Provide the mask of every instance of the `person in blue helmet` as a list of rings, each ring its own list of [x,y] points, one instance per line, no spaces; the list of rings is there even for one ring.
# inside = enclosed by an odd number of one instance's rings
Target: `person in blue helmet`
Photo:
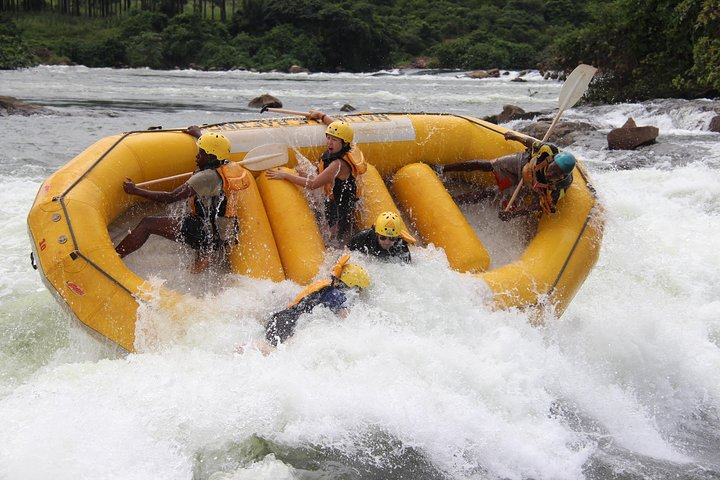
[[[498,195],[500,196],[502,208],[498,215],[501,220],[506,221],[518,216],[529,214],[533,212],[542,211],[548,214],[555,212],[557,203],[573,181],[573,171],[577,161],[571,153],[559,150],[554,144],[540,141],[509,131],[504,134],[506,140],[517,141],[525,146],[526,150],[490,160],[474,160],[445,165],[435,165],[435,170],[442,175],[448,172],[458,172],[477,171],[492,172],[497,183],[495,188],[457,197],[456,202],[467,203]],[[515,202],[507,210],[506,208],[521,178],[524,182]]]

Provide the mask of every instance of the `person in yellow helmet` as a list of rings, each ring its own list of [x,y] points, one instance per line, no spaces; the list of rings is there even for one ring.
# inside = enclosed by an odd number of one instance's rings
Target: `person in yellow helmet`
[[[319,172],[315,177],[297,175],[281,170],[269,170],[265,173],[270,179],[285,180],[308,189],[324,188],[327,199],[324,206],[325,219],[330,230],[331,242],[338,246],[346,244],[352,232],[353,216],[358,193],[357,177],[363,174],[367,168],[361,151],[353,142],[355,133],[349,124],[316,110],[310,110],[306,115],[307,119],[316,120],[327,126],[325,132],[327,149],[321,156],[318,167]]]
[[[186,182],[170,192],[150,190],[139,187],[130,179],[124,180],[123,189],[128,194],[135,195],[157,202],[168,204],[187,199],[189,203],[189,213],[184,216],[147,216],[115,247],[116,252],[123,258],[141,247],[148,239],[150,235],[156,235],[188,245],[195,250],[195,260],[191,271],[198,273],[206,269],[212,253],[228,244],[237,242],[238,231],[234,190],[247,188],[249,182],[243,181],[246,172],[241,166],[228,162],[231,148],[230,142],[224,135],[214,132],[202,133],[199,127],[193,125],[184,131],[197,139],[198,152],[195,160],[198,168]]]
[[[291,302],[287,308],[273,314],[266,326],[265,338],[268,344],[274,347],[285,341],[294,333],[295,327],[301,315],[312,312],[315,307],[322,306],[328,308],[341,317],[346,316],[349,308],[349,299],[346,292],[350,289],[364,290],[370,286],[370,278],[368,272],[361,266],[355,263],[348,263],[350,256],[345,254],[332,269],[329,280],[322,280],[307,287]]]
[[[509,131],[504,134],[505,139],[522,143],[526,147],[524,151],[504,156],[490,161],[474,160],[441,166],[435,166],[436,171],[441,174],[449,172],[470,171],[478,171],[493,172],[497,185],[496,189],[476,192],[455,199],[460,202],[471,202],[498,195],[500,196],[502,208],[498,216],[503,221],[519,216],[542,210],[546,213],[554,213],[557,203],[574,180],[572,173],[576,163],[575,158],[570,152],[562,152],[552,143],[535,141],[537,140]],[[521,179],[523,179],[523,185],[516,200],[508,211],[504,210]]]
[[[354,235],[350,242],[348,249],[375,256],[381,259],[390,261],[395,260],[405,263],[411,263],[411,255],[407,243],[414,243],[415,239],[406,231],[404,223],[399,215],[393,212],[383,212],[378,216],[374,225],[367,229],[361,231]]]

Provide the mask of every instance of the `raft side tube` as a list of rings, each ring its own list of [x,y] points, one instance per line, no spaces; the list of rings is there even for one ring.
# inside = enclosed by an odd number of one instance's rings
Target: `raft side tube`
[[[455,269],[464,272],[482,272],[490,266],[490,257],[487,251],[433,170],[425,164],[415,163],[401,168],[394,177],[393,190],[402,208],[407,212],[420,236],[426,244],[432,243],[445,250],[450,266]]]
[[[250,184],[247,188],[236,193],[240,196],[236,213],[239,229],[237,245],[233,246],[229,254],[231,269],[234,273],[278,281],[285,280],[285,275],[280,256],[268,217],[255,179],[249,171],[246,176]]]
[[[324,254],[325,246],[314,215],[301,188],[285,180],[271,180],[264,174],[257,177],[258,188],[265,208],[286,277],[300,284],[307,284],[317,275],[324,260]],[[281,167],[285,171],[295,174],[294,170]]]
[[[598,207],[595,199],[576,174],[573,184],[558,204],[556,214],[541,216],[537,233],[518,261],[480,275],[494,293],[494,302],[497,307],[503,309],[518,307],[537,306],[538,301],[552,304],[558,317],[563,313],[583,283],[599,256],[602,233],[602,212]],[[542,316],[537,316],[536,323],[542,323]],[[578,218],[585,218],[585,222],[579,222]]]

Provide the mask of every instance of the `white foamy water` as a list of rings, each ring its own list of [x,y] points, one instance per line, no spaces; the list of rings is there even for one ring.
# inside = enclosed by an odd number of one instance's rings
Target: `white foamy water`
[[[293,341],[266,357],[253,347],[263,334],[261,322],[300,291],[300,286],[231,276],[208,278],[209,291],[187,298],[186,316],[178,323],[149,308],[140,311],[138,353],[119,357],[99,348],[58,305],[30,266],[25,217],[42,180],[101,136],[156,125],[172,127],[258,117],[246,102],[266,91],[281,98],[288,109],[299,110],[315,107],[335,113],[344,102],[367,111],[443,111],[481,116],[499,113],[504,103],[514,103],[529,111],[551,112],[561,85],[532,74],[525,83],[509,82],[514,74],[486,82],[443,75],[301,75],[46,68],[0,73],[6,94],[49,106],[50,114],[31,117],[0,117],[0,125],[8,133],[0,158],[2,249],[0,284],[0,479],[267,479],[370,478],[465,479],[600,479],[717,478],[720,473],[720,383],[716,380],[720,364],[720,163],[718,135],[707,131],[712,104],[676,100],[571,109],[566,116],[596,127],[569,148],[584,158],[606,212],[605,236],[599,262],[564,315],[540,328],[530,326],[522,312],[489,310],[487,289],[480,280],[451,271],[441,250],[416,248],[412,266],[367,263],[374,283],[343,321],[324,310],[302,320]],[[661,128],[658,144],[632,152],[606,151],[605,134],[628,118]],[[178,265],[152,281],[174,283],[185,261],[177,247],[158,239],[127,260],[133,269],[153,269],[144,260],[159,252],[158,263]],[[518,248],[493,237],[485,242],[499,262],[507,262]],[[480,232],[487,232],[488,216],[467,210]]]

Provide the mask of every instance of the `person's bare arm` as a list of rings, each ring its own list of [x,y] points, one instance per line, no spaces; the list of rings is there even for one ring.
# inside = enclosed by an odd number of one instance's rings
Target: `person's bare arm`
[[[191,186],[186,182],[170,192],[149,190],[137,186],[132,180],[128,178],[123,183],[123,189],[126,193],[144,198],[161,203],[168,204],[191,197],[195,193]]]

